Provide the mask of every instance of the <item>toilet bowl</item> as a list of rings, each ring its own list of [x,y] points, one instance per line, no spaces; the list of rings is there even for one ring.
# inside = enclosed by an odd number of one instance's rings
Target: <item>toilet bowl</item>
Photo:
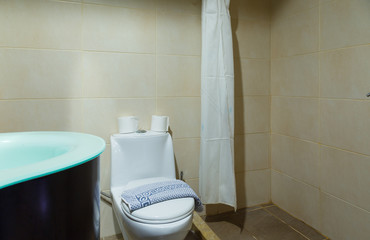
[[[125,240],[150,240],[154,239],[169,240],[183,240],[191,228],[192,222],[192,216],[194,209],[194,198],[182,198],[169,200],[151,205],[131,212],[121,199],[121,195],[123,191],[129,189],[152,183],[175,179],[175,168],[172,141],[171,136],[167,133],[160,133],[148,131],[144,133],[118,134],[111,136],[111,146],[112,150],[111,161],[111,192],[113,201],[113,209],[121,231]]]

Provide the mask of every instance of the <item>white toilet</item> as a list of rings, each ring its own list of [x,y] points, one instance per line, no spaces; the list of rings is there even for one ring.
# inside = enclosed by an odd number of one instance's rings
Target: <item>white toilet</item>
[[[171,136],[167,133],[161,133],[149,131],[144,133],[116,134],[111,136],[111,191],[113,202],[113,209],[118,221],[122,233],[125,240],[143,240],[147,239],[176,240],[183,240],[191,228],[194,205],[194,198],[183,198],[170,200],[155,204],[130,212],[125,204],[121,203],[121,194],[124,190],[142,185],[171,179],[175,179],[175,168],[173,148]]]

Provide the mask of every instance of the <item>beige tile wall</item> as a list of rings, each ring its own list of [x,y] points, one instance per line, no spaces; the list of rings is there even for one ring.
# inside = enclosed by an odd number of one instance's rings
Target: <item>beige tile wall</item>
[[[59,1],[37,0],[0,1],[0,26],[2,30],[0,38],[0,110],[3,114],[0,120],[0,131],[58,130],[87,132],[102,137],[107,143],[107,147],[101,158],[101,189],[110,189],[110,135],[117,132],[117,117],[127,115],[139,116],[141,128],[150,129],[151,114],[162,114],[170,116],[175,148],[177,169],[184,172],[184,177],[197,191],[198,175],[200,124],[200,55],[201,43],[200,0],[157,1],[147,0],[129,0],[121,1],[111,0]],[[109,204],[101,203],[101,236],[108,236],[120,232]]]
[[[235,119],[235,165],[237,189],[237,200],[239,208],[265,203],[271,201],[270,192],[270,141],[269,137],[270,133],[270,20],[270,0],[264,0],[258,1],[250,0],[231,0],[230,10],[232,21],[235,70],[235,106],[236,110]],[[217,209],[212,209],[212,211],[221,212],[231,210],[228,208],[220,207]]]
[[[140,117],[140,127],[149,129],[152,114],[170,115],[173,135],[177,169],[184,172],[184,179],[198,192],[198,173],[200,130],[200,63],[201,41],[201,0],[87,0],[81,1],[35,0],[16,0],[12,1],[0,1],[0,110],[3,114],[0,120],[0,131],[57,130],[87,132],[104,138],[107,143],[107,147],[101,158],[101,189],[110,189],[110,135],[117,132],[117,116],[134,115]],[[239,208],[270,201],[269,139],[270,123],[270,29],[269,0],[257,1],[232,1],[231,13],[233,17],[232,26],[234,30],[236,93],[237,112],[236,151]],[[113,235],[119,231],[111,207],[102,201],[101,208],[101,236]]]
[[[370,27],[370,2],[365,0],[296,1],[276,0],[273,4],[271,27],[271,92],[272,98],[271,121],[271,135],[272,201],[292,214],[318,229],[331,239],[370,239],[370,211],[369,207],[370,195],[370,129],[369,125],[370,113],[370,99],[365,96],[370,90]]]
[[[370,166],[369,137],[370,101],[364,95],[370,91],[369,61],[370,57],[370,31],[368,27],[370,4],[368,0],[277,0],[271,1],[273,7],[270,13],[270,0],[232,0],[230,8],[232,19],[235,64],[236,126],[235,147],[236,175],[239,207],[251,206],[272,200],[281,207],[315,227],[333,239],[369,239],[370,208],[369,175]],[[186,180],[197,192],[198,182],[200,103],[200,57],[201,45],[200,0],[87,0],[81,1],[15,0],[0,2],[0,111],[4,113],[0,119],[0,131],[58,130],[87,132],[100,136],[107,141],[107,149],[102,156],[101,171],[101,187],[106,190],[110,184],[110,151],[109,136],[117,131],[116,118],[123,115],[138,115],[141,128],[149,128],[151,114],[170,115],[178,171],[183,171]],[[102,202],[102,236],[111,235],[119,231],[110,207]],[[213,209],[213,213],[231,210],[220,206]],[[270,130],[271,134],[271,171],[270,166]]]

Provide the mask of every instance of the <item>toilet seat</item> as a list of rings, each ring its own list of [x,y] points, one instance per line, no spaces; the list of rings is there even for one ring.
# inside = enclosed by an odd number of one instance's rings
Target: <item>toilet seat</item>
[[[194,198],[181,198],[179,199],[175,199],[169,200],[151,205],[137,210],[132,212],[130,212],[126,204],[121,201],[121,206],[124,214],[131,219],[138,222],[150,224],[163,224],[178,221],[192,214],[194,207]]]
[[[174,222],[178,221],[192,214],[194,207],[194,199],[189,197],[185,198],[173,199],[158,203],[130,212],[128,206],[120,200],[121,204],[121,209],[123,213],[129,218],[133,220],[141,223],[154,224],[162,224]],[[130,181],[125,187],[120,189],[122,193],[125,190],[147,184],[151,183],[164,181],[169,180],[173,180],[168,178],[158,177],[160,178],[149,178]]]

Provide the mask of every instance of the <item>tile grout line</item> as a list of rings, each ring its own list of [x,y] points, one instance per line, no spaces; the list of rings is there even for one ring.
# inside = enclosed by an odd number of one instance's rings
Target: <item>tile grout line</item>
[[[272,132],[272,134],[273,134],[290,138],[300,141],[301,141],[313,144],[317,144],[321,146],[328,147],[326,148],[331,148],[342,151],[347,152],[353,154],[359,155],[365,157],[370,157],[370,155],[358,152],[353,151],[346,149],[334,146],[325,144],[325,143],[320,142],[320,140],[316,141],[311,140],[307,139],[300,138],[295,136],[285,134],[285,133]]]
[[[82,52],[101,53],[114,54],[112,53],[121,54],[144,55],[156,55],[156,52],[129,52],[113,50],[105,50],[83,49],[73,49],[51,48],[45,48],[14,46],[8,46],[4,45],[0,46],[0,50],[22,50],[45,51],[59,51]],[[276,57],[264,58],[242,57],[233,57],[236,59],[246,60],[265,61],[271,61],[289,58],[300,56],[316,54],[323,53],[345,50],[353,48],[370,46],[370,44],[361,44],[345,47],[339,48],[326,50],[322,50],[313,52],[309,52],[298,54],[286,56]],[[167,56],[190,57],[201,57],[201,55],[186,54],[172,53],[174,54],[166,53],[157,53],[158,56]]]
[[[85,4],[95,6],[101,6],[113,8],[126,9],[130,10],[143,11],[150,11],[154,8],[159,11],[162,12],[168,12],[174,14],[189,16],[199,16],[202,14],[200,13],[193,13],[176,10],[165,10],[157,9],[158,5],[157,4],[153,7],[149,8],[132,7],[122,6],[113,5],[98,3],[89,2],[85,2]],[[52,1],[54,0],[50,0],[48,1]],[[55,0],[53,1],[57,1],[59,0]]]
[[[271,212],[264,208],[264,211],[268,212],[271,215],[281,222],[285,225],[286,225],[293,230],[298,233],[302,236],[308,240],[310,240],[309,238],[299,231],[287,223]],[[277,207],[279,206],[274,205]],[[283,211],[285,212],[284,209]],[[308,226],[310,226],[309,224]]]
[[[155,96],[145,97],[89,97],[79,96],[81,97],[65,98],[16,98],[0,99],[0,101],[27,101],[54,100],[105,100],[109,99],[116,100],[138,100],[147,99],[145,100],[152,99],[156,99],[156,97]],[[167,97],[163,97],[161,96],[157,98],[160,99],[200,99],[200,97],[198,96],[185,96]]]
[[[273,57],[272,56],[271,60],[277,60],[284,59],[301,56],[308,55],[319,54],[324,53],[328,53],[337,51],[341,51],[354,48],[362,47],[366,47],[370,46],[370,43],[365,43],[367,44],[360,44],[335,48],[331,49],[322,50],[324,49],[318,49],[317,51],[313,51],[300,53],[290,55]]]
[[[25,47],[19,46],[1,46],[0,44],[0,50],[17,50],[38,51],[65,51],[69,52],[96,53],[115,54],[119,54],[140,55],[148,55],[157,56],[155,55],[163,56],[167,56],[188,57],[201,57],[201,55],[184,54],[174,53],[173,54],[167,53],[158,53],[158,55],[155,51],[153,52],[129,52],[114,50],[102,50],[78,48],[75,49],[49,48]],[[263,60],[265,59],[253,58],[249,58],[247,59],[258,60]]]
[[[288,18],[295,17],[299,15],[302,15],[303,13],[303,12],[312,10],[320,5],[322,3],[317,3],[317,5],[315,4],[314,6],[305,8],[306,9],[300,9],[295,11],[294,13],[286,14],[285,15],[280,17],[281,21],[288,21]],[[277,20],[275,16],[275,21]],[[271,15],[272,17],[272,14]]]
[[[324,238],[320,240],[330,239],[328,237],[324,235],[317,229],[308,224],[301,220],[295,217],[288,212],[283,209],[282,209],[277,205],[274,204],[274,205],[268,207],[276,206],[275,207],[279,208],[279,209],[293,218],[301,222],[302,222],[308,226],[313,229],[323,237]],[[300,231],[295,229],[294,227],[287,223],[285,223],[286,222],[278,217],[278,216],[271,212],[267,210],[269,212],[277,218],[289,226],[298,232],[300,232]],[[302,232],[301,234],[305,236]],[[308,235],[307,238],[309,238]],[[310,238],[309,240],[311,240]]]
[[[262,210],[267,213],[273,217],[278,221],[287,226],[288,228],[297,233],[303,237],[308,240],[312,240],[310,238],[298,230],[270,211],[269,212],[269,208],[276,207],[278,208],[296,220],[302,222],[306,225],[314,230],[321,236],[322,236],[322,240],[328,239],[326,236],[322,235],[319,231],[303,221],[300,220],[291,215],[290,214],[273,203],[270,204],[265,206],[261,204],[254,206],[257,208],[248,211],[248,207],[243,209],[238,209],[245,212],[246,214],[252,212],[256,211],[260,211]],[[224,212],[226,213],[216,214],[215,216],[219,215],[220,216],[226,216],[230,214],[232,214],[232,212]],[[258,240],[258,238],[246,228],[243,229],[250,234],[251,234],[254,239]]]
[[[346,200],[336,196],[328,192],[324,191],[319,191],[325,194],[330,196],[330,197],[334,198],[339,201],[341,201],[348,205],[349,205],[354,208],[356,208],[356,209],[364,212],[368,214],[370,214],[370,211],[354,204]]]
[[[273,7],[271,1],[269,2],[270,6],[269,12],[270,36],[269,34],[270,40],[269,44],[270,46],[269,65],[269,75],[270,79],[269,84],[269,101],[270,105],[269,118],[269,159],[270,179],[269,183],[270,182],[269,196],[271,203],[272,201],[272,152],[272,39],[272,11]]]
[[[332,101],[348,101],[365,102],[370,101],[370,99],[364,98],[350,98],[346,97],[338,98],[331,97],[309,96],[297,96],[279,95],[275,95],[272,97],[277,98],[293,98],[306,99],[321,100]],[[262,95],[257,95],[260,96]]]
[[[334,195],[333,194],[326,191],[321,190],[318,186],[315,186],[309,183],[303,181],[297,178],[293,177],[286,173],[276,169],[271,169],[271,171],[274,171],[291,179],[293,179],[292,180],[316,189],[321,193],[323,193],[330,196],[351,206],[357,209],[370,214],[370,211],[365,209],[350,202],[349,201]]]
[[[276,169],[271,169],[271,172],[274,171],[291,179],[292,179],[292,180],[305,185],[309,187],[314,188],[318,190],[319,190],[319,187],[317,186],[315,186],[300,179],[293,177],[286,173],[280,170]]]
[[[321,95],[322,97],[321,88],[321,31],[321,3],[318,8],[318,38],[319,36],[318,42],[319,46],[318,63],[318,96],[319,98],[318,103],[319,107],[318,112],[318,125],[319,129],[318,130],[319,134],[318,139],[319,143],[319,147],[318,170],[318,184],[319,198],[318,205],[319,213],[317,217],[318,217],[318,222],[320,229],[322,226],[322,207],[321,192],[322,180],[321,176],[322,172],[322,144],[321,146],[322,140],[322,131],[321,116],[322,104]]]

